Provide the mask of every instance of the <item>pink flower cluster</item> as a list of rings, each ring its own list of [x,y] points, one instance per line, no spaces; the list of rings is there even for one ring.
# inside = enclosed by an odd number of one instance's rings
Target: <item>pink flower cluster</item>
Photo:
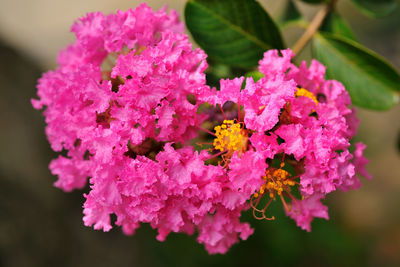
[[[259,71],[265,76],[256,82],[251,78],[246,79],[244,89],[241,89],[244,77],[231,80],[222,80],[220,90],[205,94],[199,97],[214,105],[224,106],[229,100],[244,108],[237,113],[245,116],[236,120],[242,127],[242,138],[248,141],[233,154],[226,150],[225,165],[226,173],[231,181],[241,181],[236,184],[232,182],[230,189],[236,196],[229,199],[241,205],[251,198],[250,204],[255,212],[255,218],[268,219],[266,213],[270,200],[261,210],[258,205],[262,197],[269,194],[269,200],[281,199],[287,214],[296,221],[298,226],[310,232],[310,223],[314,217],[328,218],[327,208],[320,201],[325,195],[338,189],[345,191],[359,188],[361,184],[356,172],[370,179],[364,165],[368,162],[362,155],[365,145],[361,143],[357,143],[353,154],[349,152],[350,144],[349,140],[356,134],[358,123],[355,114],[355,109],[350,109],[351,100],[343,85],[337,81],[324,79],[325,67],[313,59],[309,68],[304,61],[298,68],[291,61],[293,54],[289,49],[281,51],[281,57],[276,50],[267,51],[260,62]],[[295,171],[291,174],[281,167],[290,165]],[[282,164],[280,167],[273,165],[273,159],[279,159]],[[296,197],[292,189],[297,186],[301,193]]]
[[[46,133],[53,150],[64,153],[50,163],[51,172],[59,177],[54,185],[66,191],[84,188],[89,177],[90,189],[84,204],[84,224],[105,231],[111,230],[110,214],[116,214],[116,223],[127,234],[133,234],[141,223],[148,223],[158,230],[157,240],[163,241],[170,232],[198,233],[198,242],[204,244],[209,253],[224,253],[240,238],[244,240],[254,232],[249,224],[240,222],[241,212],[252,207],[254,213],[262,213],[261,219],[268,219],[266,209],[271,201],[281,198],[287,214],[295,220],[300,227],[309,231],[313,217],[328,218],[327,209],[320,201],[326,194],[339,189],[344,191],[360,187],[356,172],[369,177],[364,167],[367,161],[362,155],[365,145],[356,143],[354,153],[349,152],[349,140],[355,135],[358,123],[347,92],[338,81],[324,81],[324,67],[314,60],[309,68],[303,62],[299,68],[290,62],[293,55],[290,50],[281,51],[281,57],[276,50],[267,51],[258,68],[265,76],[255,83],[252,78],[238,78],[231,80],[221,80],[220,90],[211,89],[205,84],[206,54],[200,49],[193,50],[174,11],[168,15],[164,9],[156,12],[144,4],[135,9],[107,16],[92,12],[71,27],[78,39],[58,55],[59,68],[43,75],[38,84],[38,100],[31,100],[36,110],[45,107]],[[198,137],[205,120],[219,127],[214,134],[211,129],[204,129],[214,141],[209,149],[197,151],[190,145]],[[225,112],[239,116],[221,122],[200,112],[199,107],[206,102],[223,110],[227,103],[235,103]],[[261,210],[259,206],[261,198],[269,198],[268,204]],[[300,191],[298,197],[291,190],[296,187]],[[273,160],[280,160],[281,166],[275,166]],[[291,166],[295,173],[287,171],[286,166]]]
[[[198,104],[189,103],[187,95],[206,89],[204,71],[207,67],[206,56],[201,49],[193,50],[174,11],[169,15],[163,10],[154,13],[147,5],[141,5],[137,9],[106,16],[100,13],[91,13],[72,26],[72,31],[76,33],[77,40],[59,55],[59,69],[47,73],[39,80],[38,89],[39,100],[32,100],[33,106],[38,109],[47,106],[44,112],[47,124],[46,133],[54,151],[68,150],[67,157],[61,156],[50,164],[51,171],[59,177],[56,186],[68,191],[85,186],[87,176],[96,179],[95,171],[103,165],[109,165],[114,158],[115,150],[122,148],[121,153],[127,152],[131,156],[148,154],[153,147],[162,147],[163,143],[170,141],[180,142],[193,138],[205,117],[197,115]]]

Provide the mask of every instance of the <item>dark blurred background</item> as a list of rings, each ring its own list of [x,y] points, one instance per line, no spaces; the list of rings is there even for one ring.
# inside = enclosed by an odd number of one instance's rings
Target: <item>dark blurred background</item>
[[[357,191],[332,193],[326,200],[331,219],[327,221],[316,219],[312,224],[312,233],[304,232],[283,214],[281,206],[272,207],[276,220],[259,222],[251,218],[250,214],[243,215],[256,229],[255,234],[247,240],[235,245],[227,254],[210,256],[205,251],[202,245],[197,244],[194,236],[171,234],[163,244],[155,240],[156,232],[144,224],[133,237],[123,235],[118,227],[105,234],[83,226],[82,215],[83,193],[89,189],[66,193],[51,186],[55,179],[48,170],[49,161],[56,156],[51,150],[44,134],[44,119],[39,111],[32,110],[29,99],[35,96],[37,80],[43,72],[56,67],[56,55],[58,50],[74,39],[68,29],[73,21],[87,12],[100,10],[107,13],[120,9],[134,8],[140,1],[115,0],[65,1],[37,0],[1,0],[0,17],[0,228],[0,266],[244,266],[280,266],[284,265],[313,266],[400,266],[400,154],[398,148],[400,140],[400,106],[384,112],[376,112],[359,109],[361,123],[357,139],[367,143],[366,155],[371,161],[367,168],[374,177],[371,181],[363,180],[363,187]],[[383,19],[375,20],[364,17],[346,0],[339,2],[339,10],[354,29],[355,34],[362,43],[384,56],[400,69],[400,10]],[[164,3],[182,13],[185,0],[155,0],[147,3],[158,10]],[[277,17],[284,1],[260,1],[273,16]],[[302,31],[291,29],[284,33],[289,46]],[[314,14],[318,7],[299,4],[300,9],[310,17]],[[307,58],[307,51],[302,55]]]

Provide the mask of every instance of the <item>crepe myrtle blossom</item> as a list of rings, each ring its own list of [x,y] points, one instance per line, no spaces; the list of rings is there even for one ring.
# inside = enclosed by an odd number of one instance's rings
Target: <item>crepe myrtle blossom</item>
[[[31,100],[36,110],[45,107],[44,115],[47,123],[46,133],[53,150],[60,152],[65,149],[68,153],[51,162],[50,170],[59,177],[55,185],[67,191],[84,187],[87,177],[92,177],[93,183],[97,179],[96,172],[106,166],[115,156],[116,150],[120,145],[124,148],[117,151],[128,156],[145,155],[155,158],[155,151],[160,150],[166,141],[183,142],[196,136],[198,127],[205,117],[196,114],[198,105],[187,100],[188,95],[193,94],[206,88],[204,71],[207,66],[205,53],[199,49],[193,50],[174,10],[168,15],[164,9],[154,12],[144,3],[134,10],[122,11],[107,16],[100,13],[89,13],[73,25],[71,29],[76,35],[76,41],[60,53],[58,58],[59,66],[56,70],[45,73],[39,81],[38,88],[39,100]]]
[[[248,208],[247,203],[233,204],[226,199],[231,192],[224,167],[205,163],[210,157],[207,151],[195,152],[186,142],[198,136],[198,131],[206,116],[197,112],[202,99],[195,97],[211,91],[205,84],[206,55],[199,49],[193,50],[174,11],[169,15],[163,10],[153,12],[147,5],[141,5],[137,9],[106,16],[100,13],[90,13],[72,26],[72,30],[78,39],[59,54],[59,68],[43,75],[38,84],[38,100],[31,100],[36,110],[45,107],[44,114],[47,124],[46,133],[53,150],[64,153],[50,163],[50,169],[58,178],[54,185],[66,191],[84,188],[89,177],[90,190],[85,196],[84,225],[107,231],[113,227],[109,215],[116,214],[116,225],[121,226],[125,234],[133,234],[141,223],[148,223],[158,230],[157,240],[164,241],[170,232],[198,233],[198,242],[204,244],[209,253],[225,253],[239,238],[246,239],[253,231],[248,223],[239,222],[241,211]]]
[[[171,232],[198,233],[197,242],[204,244],[209,253],[224,253],[240,239],[246,239],[254,232],[249,223],[240,222],[241,213],[251,207],[257,219],[273,219],[266,212],[270,201],[281,198],[285,211],[304,229],[309,230],[312,217],[327,218],[327,209],[319,202],[326,194],[337,189],[348,190],[361,186],[355,172],[368,176],[364,166],[367,162],[362,155],[365,145],[357,144],[353,155],[348,151],[350,138],[356,133],[357,123],[354,110],[348,108],[350,100],[342,85],[335,81],[324,81],[324,67],[314,60],[308,69],[304,63],[298,68],[290,62],[292,55],[289,49],[282,52],[282,57],[274,50],[266,52],[260,63],[260,71],[266,76],[255,83],[250,77],[245,82],[245,88],[241,90],[244,77],[221,81],[221,90],[211,89],[205,84],[206,55],[199,49],[193,50],[174,11],[168,15],[164,9],[154,12],[145,3],[134,10],[119,11],[115,14],[90,13],[71,26],[77,40],[58,55],[58,69],[44,74],[38,84],[38,99],[31,100],[35,109],[44,109],[47,126],[46,133],[53,150],[63,154],[49,164],[51,172],[59,177],[54,185],[66,191],[84,188],[89,177],[90,188],[83,206],[84,225],[108,231],[113,227],[109,215],[116,214],[116,225],[121,226],[125,234],[133,234],[142,222],[158,230],[157,240],[164,241]],[[204,130],[214,138],[208,148],[197,151],[190,145]],[[225,120],[216,122],[215,117],[199,112],[206,102],[219,108]],[[203,125],[215,123],[215,129],[208,130]]]
[[[303,61],[298,68],[290,61],[294,54],[288,49],[283,51],[271,50],[266,52],[259,65],[259,71],[265,76],[256,82],[251,78],[236,78],[232,80],[221,80],[220,90],[214,90],[198,97],[213,105],[222,112],[223,121],[218,121],[217,116],[209,116],[215,126],[212,135],[212,142],[201,143],[216,157],[218,165],[223,167],[230,182],[227,186],[231,190],[223,196],[223,202],[229,207],[233,208],[249,202],[256,219],[274,220],[274,216],[268,214],[267,209],[270,204],[277,199],[281,201],[286,214],[295,220],[298,226],[310,232],[313,217],[328,219],[327,207],[320,202],[326,195],[338,189],[344,191],[359,188],[361,184],[357,174],[370,178],[364,166],[368,161],[362,156],[365,145],[361,143],[355,144],[355,152],[350,152],[350,139],[356,134],[358,123],[354,109],[350,108],[350,97],[342,84],[336,81],[324,79],[325,67],[314,59],[309,67]]]

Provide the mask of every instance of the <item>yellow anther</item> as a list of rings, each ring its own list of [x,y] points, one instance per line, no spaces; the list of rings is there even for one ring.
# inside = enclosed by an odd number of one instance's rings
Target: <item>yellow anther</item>
[[[271,198],[275,198],[276,194],[278,195],[282,195],[283,191],[288,190],[289,185],[290,186],[294,186],[295,182],[291,180],[289,180],[290,175],[286,170],[281,169],[286,165],[282,162],[279,169],[274,169],[276,168],[271,167],[266,170],[266,175],[262,177],[264,181],[264,184],[259,188],[261,189],[257,192],[257,197],[264,194],[265,192],[269,192],[270,199]]]
[[[296,92],[295,91],[295,95],[296,97],[303,96],[307,97],[311,99],[316,103],[314,104],[318,104],[318,100],[317,99],[313,93],[303,88],[298,88]]]
[[[218,126],[214,127],[216,137],[213,142],[214,148],[221,151],[231,151],[229,152],[238,151],[240,154],[247,150],[247,144],[248,140],[247,131],[243,130],[240,123],[236,123],[232,120],[224,120],[222,124]]]
[[[290,205],[293,203],[287,203],[285,198],[289,197],[293,202],[295,198],[291,193],[291,186],[293,186],[298,182],[292,181],[299,176],[292,177],[286,170],[282,169],[285,165],[284,162],[284,158],[282,158],[282,162],[280,165],[279,169],[269,166],[265,172],[265,176],[262,177],[263,181],[264,181],[259,190],[255,192],[250,200],[250,205],[253,209],[253,215],[256,219],[260,220],[264,219],[269,220],[273,220],[274,216],[270,217],[266,216],[266,210],[270,204],[272,200],[275,200],[277,195],[281,199],[284,207],[286,211],[290,211],[292,206]],[[261,199],[264,195],[268,195],[269,199],[266,204],[259,204]],[[264,205],[264,208],[260,208],[261,205]]]

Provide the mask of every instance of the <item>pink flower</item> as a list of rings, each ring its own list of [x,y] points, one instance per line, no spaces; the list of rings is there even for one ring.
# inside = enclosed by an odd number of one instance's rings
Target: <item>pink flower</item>
[[[46,133],[53,149],[57,151],[65,149],[70,151],[67,157],[60,158],[52,163],[50,167],[54,173],[60,176],[55,185],[69,191],[84,186],[86,177],[94,176],[99,165],[110,161],[117,146],[126,147],[119,153],[144,154],[167,141],[184,142],[197,136],[197,129],[205,117],[196,114],[199,103],[189,103],[186,95],[198,93],[206,89],[204,71],[207,66],[205,53],[199,49],[193,50],[174,11],[169,15],[163,10],[154,12],[144,4],[135,9],[106,16],[100,13],[90,13],[72,26],[72,31],[76,33],[77,40],[59,55],[59,68],[43,75],[38,84],[38,92],[39,100],[31,100],[36,109],[46,107],[44,113],[47,124]]]
[[[226,187],[227,182],[222,167],[203,164],[208,155],[205,151],[199,154],[188,147],[175,150],[171,143],[167,143],[162,151],[157,154],[155,161],[139,155],[135,160],[125,157],[113,157],[111,168],[103,169],[98,169],[98,173],[91,180],[91,190],[84,205],[84,219],[85,225],[106,231],[111,230],[110,214],[114,213],[117,217],[116,225],[121,225],[126,234],[133,234],[140,223],[149,223],[154,228],[158,229],[157,240],[164,241],[170,232],[184,232],[192,235],[197,228],[199,232],[198,242],[204,243],[209,253],[224,253],[233,243],[237,242],[239,234],[242,239],[246,239],[252,231],[247,223],[242,224],[239,220],[240,212],[247,207],[246,203],[225,203],[223,195],[232,191]]]
[[[201,99],[190,100],[190,96],[201,95],[208,88],[205,84],[206,55],[199,49],[193,50],[175,13],[167,15],[164,9],[154,13],[147,5],[141,5],[137,9],[106,16],[100,13],[90,13],[72,26],[78,40],[59,54],[59,68],[43,75],[38,84],[38,100],[32,100],[33,106],[38,109],[45,107],[44,113],[47,124],[46,133],[54,151],[68,150],[67,156],[52,161],[49,168],[59,177],[55,185],[67,191],[84,187],[89,176],[91,185],[84,204],[84,224],[105,231],[111,230],[110,214],[117,214],[116,224],[121,226],[125,233],[132,234],[141,223],[148,223],[159,232],[157,239],[163,241],[170,232],[183,232],[192,234],[196,228],[201,232],[200,242],[205,244],[212,253],[226,251],[231,244],[236,242],[238,233],[245,240],[251,231],[248,224],[241,224],[236,215],[247,206],[243,204],[223,204],[223,193],[230,190],[225,186],[226,180],[221,167],[203,164],[208,155],[205,151],[199,154],[190,148],[174,149],[171,141],[178,147],[197,136],[199,127],[206,117],[196,113]],[[223,229],[205,230],[209,220],[221,222]],[[229,226],[232,216],[236,216],[234,228]],[[219,239],[208,239],[207,235],[215,236],[222,233]]]
[[[321,194],[315,194],[300,201],[296,201],[292,206],[291,210],[286,212],[291,218],[295,220],[298,226],[304,230],[311,231],[310,225],[312,220],[316,217],[320,218],[329,219],[328,212],[327,213],[328,208],[321,204],[320,200],[324,196]]]
[[[303,61],[299,68],[290,62],[293,55],[290,50],[282,51],[281,57],[276,50],[266,51],[258,69],[266,76],[255,83],[252,78],[247,78],[243,90],[244,77],[221,81],[221,90],[214,89],[199,96],[221,110],[225,121],[218,121],[218,116],[214,116],[215,133],[214,142],[210,143],[214,156],[220,159],[220,164],[224,169],[228,178],[226,185],[230,191],[223,191],[223,203],[228,209],[244,203],[249,200],[255,218],[271,220],[275,216],[267,216],[267,209],[272,200],[280,198],[287,214],[294,219],[301,228],[310,231],[312,218],[316,217],[328,219],[327,208],[319,202],[325,195],[338,189],[345,191],[358,188],[361,184],[355,173],[370,177],[363,167],[367,162],[361,154],[365,146],[357,144],[354,155],[349,152],[350,140],[356,133],[358,122],[355,116],[355,109],[350,108],[350,98],[343,85],[336,81],[328,81],[324,79],[325,67],[313,59],[309,69]],[[267,198],[266,204],[261,205],[261,198]],[[296,186],[301,194],[294,193]]]
[[[355,168],[357,173],[361,174],[363,176],[368,179],[371,179],[372,177],[367,171],[365,167],[366,164],[368,164],[369,160],[366,159],[363,155],[363,151],[365,150],[366,146],[366,145],[360,142],[361,143],[356,143],[355,146],[356,148],[354,152],[354,162]]]
[[[365,169],[366,160],[362,155],[365,145],[358,143],[353,154],[349,152],[350,140],[356,133],[358,123],[348,95],[343,85],[336,81],[324,81],[325,67],[314,60],[308,68],[304,62],[297,68],[291,61],[293,54],[289,49],[279,52],[275,50],[266,51],[258,69],[266,76],[256,82],[251,78],[240,78],[221,80],[220,91],[205,84],[206,55],[199,49],[193,50],[174,11],[169,15],[163,10],[154,12],[144,4],[133,10],[119,11],[115,14],[90,13],[71,26],[77,40],[58,55],[58,69],[44,74],[38,85],[38,99],[31,102],[35,109],[45,108],[46,132],[52,149],[58,152],[67,151],[67,156],[60,156],[49,164],[52,173],[59,176],[54,185],[66,191],[83,188],[89,176],[90,190],[85,196],[83,221],[85,225],[106,231],[113,227],[109,216],[116,214],[116,223],[127,234],[133,234],[141,223],[148,223],[158,231],[157,240],[164,241],[171,232],[191,234],[198,232],[197,242],[204,244],[209,253],[224,253],[236,242],[247,239],[254,231],[248,223],[240,222],[241,213],[251,208],[256,219],[274,220],[273,215],[267,216],[267,209],[272,200],[280,199],[287,215],[294,219],[300,228],[310,231],[310,223],[315,217],[328,219],[327,207],[320,202],[325,195],[338,189],[345,190],[359,188],[360,182],[356,173],[369,177]],[[197,152],[190,144],[194,138],[213,139],[198,144],[207,148]],[[198,107],[206,102],[212,106],[207,112],[216,116],[201,115]],[[214,125],[214,129],[203,129],[203,125]],[[266,198],[266,204],[260,204],[261,198]],[[198,133],[202,128],[208,135]]]
[[[59,55],[59,69],[43,75],[39,82],[38,91],[39,100],[31,100],[36,109],[46,108],[44,112],[47,124],[46,132],[54,151],[68,150],[67,156],[52,161],[49,168],[59,177],[55,185],[66,191],[84,187],[89,176],[90,190],[85,196],[83,224],[108,232],[113,227],[109,216],[114,213],[117,219],[115,224],[121,226],[125,234],[133,234],[141,223],[148,223],[158,230],[157,240],[164,241],[170,232],[199,233],[198,241],[204,244],[209,253],[225,253],[239,238],[245,239],[253,232],[248,223],[241,223],[239,219],[242,211],[249,208],[246,199],[260,184],[259,177],[266,165],[263,156],[256,153],[247,153],[245,157],[232,159],[232,165],[248,164],[248,170],[232,168],[232,174],[228,177],[223,167],[205,164],[210,155],[205,151],[198,153],[185,146],[187,141],[197,137],[199,128],[206,116],[196,113],[209,88],[205,84],[205,53],[198,49],[193,51],[174,12],[168,16],[163,9],[155,13],[144,4],[137,9],[106,16],[100,13],[90,13],[72,27],[78,39]],[[258,178],[252,181],[246,180],[245,174]]]
[[[238,242],[239,236],[242,240],[246,240],[254,231],[248,223],[240,223],[239,219],[241,210],[233,210],[225,209],[221,207],[217,207],[216,212],[211,216],[205,217],[204,221],[200,224],[198,242],[200,243],[204,243],[207,250],[210,254],[220,253],[225,254],[228,250],[234,243]]]

